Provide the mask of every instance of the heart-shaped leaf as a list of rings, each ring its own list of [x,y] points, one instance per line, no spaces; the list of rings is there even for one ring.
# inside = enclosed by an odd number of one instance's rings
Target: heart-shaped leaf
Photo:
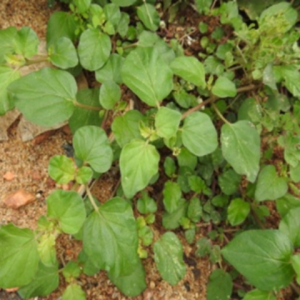
[[[221,98],[232,97],[236,96],[237,92],[235,84],[229,79],[227,77],[221,76],[216,80],[216,81],[212,89],[212,93],[217,96]]]
[[[124,146],[121,153],[120,160],[121,177],[123,190],[127,198],[130,198],[134,196],[136,192],[140,191],[148,185],[151,179],[158,171],[158,164],[160,157],[155,147],[142,140],[134,140]]]
[[[163,234],[159,240],[155,243],[153,248],[154,252],[154,259],[157,267],[163,279],[172,285],[176,285],[185,275],[186,269],[183,259],[183,251],[182,246],[179,240],[175,234],[171,232],[166,232],[168,233]]]
[[[139,96],[141,100],[150,106],[155,106],[168,96],[172,89],[173,88],[172,71],[156,49],[152,47],[147,47],[143,48],[138,48],[130,53],[126,58],[122,68],[122,78],[124,82],[133,92]]]
[[[198,112],[194,112],[187,117],[184,121],[184,124],[182,128],[182,141],[185,147],[191,152],[195,155],[200,157],[212,153],[216,149],[218,145],[217,132],[209,116],[203,113]]]
[[[256,187],[255,194],[255,198],[257,201],[272,200],[278,199],[286,194],[288,190],[288,186],[287,181],[285,178],[279,178],[276,172],[275,166],[271,165],[268,165],[263,168],[259,174]]]
[[[234,124],[224,124],[221,130],[221,142],[222,152],[224,157],[238,174],[242,175],[246,175],[250,182],[254,182],[257,176],[259,170],[260,152],[260,138],[258,133],[254,126],[250,122],[246,121],[239,121]]]
[[[74,179],[75,173],[75,166],[73,160],[63,155],[58,155],[52,157],[49,162],[48,170],[50,177],[56,181],[57,183],[64,184],[69,182]]]
[[[98,208],[100,209],[92,213],[85,222],[83,232],[83,246],[85,252],[94,265],[102,269],[109,270],[111,276],[116,277],[129,275],[136,269],[139,259],[137,254],[138,242],[138,238],[136,224],[130,204],[123,199],[119,198],[113,198]]]
[[[77,86],[74,77],[65,71],[48,68],[44,68],[36,72],[31,73],[25,76],[20,78],[9,85],[8,90],[15,101],[16,106],[24,115],[28,120],[43,126],[53,126],[65,121],[71,116],[74,110],[74,102],[76,98]]]

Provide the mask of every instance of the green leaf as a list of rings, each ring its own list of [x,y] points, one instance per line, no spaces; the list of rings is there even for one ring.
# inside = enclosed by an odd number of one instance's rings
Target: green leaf
[[[85,293],[82,289],[81,286],[75,283],[72,283],[68,285],[62,296],[62,300],[86,300]]]
[[[250,204],[247,202],[239,198],[234,198],[236,199],[231,200],[230,204],[228,207],[227,214],[227,218],[229,222],[232,226],[235,226],[241,224],[246,218],[249,215],[250,211]]]
[[[187,213],[188,218],[193,222],[196,223],[200,221],[202,214],[202,208],[201,203],[199,199],[195,197],[193,197],[189,202]]]
[[[188,177],[188,182],[190,187],[192,191],[198,194],[205,190],[206,186],[204,181],[200,176],[194,175],[192,175]]]
[[[84,167],[79,168],[76,175],[76,182],[80,184],[85,184],[87,183],[92,179],[93,173],[92,169],[86,166],[82,166]]]
[[[86,29],[81,35],[79,41],[78,49],[78,53],[81,65],[86,69],[90,71],[94,71],[100,68],[105,64],[108,59],[110,55],[111,49],[111,42],[109,36],[101,32],[97,29]]]
[[[231,275],[226,272],[220,269],[213,270],[209,277],[209,281],[207,287],[207,300],[226,300],[230,299],[233,285]]]
[[[284,216],[280,222],[279,226],[279,230],[281,231],[288,237],[295,247],[299,247],[300,245],[300,235],[299,228],[300,224],[299,215],[300,211],[300,207],[296,208],[290,209],[288,213]]]
[[[153,5],[146,3],[144,3],[144,4],[138,7],[137,10],[137,14],[139,18],[143,23],[147,29],[149,29],[153,31],[155,31],[159,28],[160,22],[160,18],[158,13]]]
[[[29,58],[37,54],[38,50],[39,40],[37,35],[31,28],[27,27],[22,27],[18,32],[15,38],[15,52],[18,54],[22,55],[27,58]]]
[[[18,294],[24,299],[31,298],[39,296],[47,296],[57,288],[59,284],[59,275],[58,271],[57,266],[46,266],[41,263],[40,263],[38,267],[38,270],[34,278],[29,284],[22,287],[18,290]]]
[[[77,24],[75,20],[75,15],[64,12],[59,11],[51,14],[49,21],[48,20],[46,39],[47,43],[47,47],[54,43],[62,37],[66,37],[73,41],[75,40],[76,36],[75,31],[76,33]]]
[[[259,174],[255,191],[255,198],[257,201],[272,200],[278,199],[286,194],[288,190],[288,186],[286,178],[282,178],[278,177],[276,171],[275,166],[271,165],[267,165],[269,166],[266,166],[261,170]]]
[[[192,56],[189,57],[185,56],[179,56],[174,59],[171,63],[171,68],[175,75],[181,77],[185,80],[192,83],[197,86],[204,89],[206,87],[205,76],[205,70],[203,65],[199,60]]]
[[[129,14],[125,13],[126,12],[121,12],[121,17],[119,22],[117,26],[117,31],[123,39],[124,38],[125,38],[127,34],[130,20],[130,18]]]
[[[241,181],[241,176],[237,174],[234,170],[230,169],[222,173],[218,178],[218,182],[220,187],[222,191],[225,195],[231,195],[237,192]]]
[[[282,218],[284,218],[284,217],[289,211],[290,210],[294,208],[300,207],[300,203],[299,198],[287,193],[282,197],[276,200],[276,208]]]
[[[210,254],[212,250],[212,244],[210,240],[205,237],[199,239],[196,244],[197,248],[196,252],[195,250],[195,255],[198,257],[202,258]]]
[[[153,248],[154,254],[154,258],[157,268],[163,279],[172,285],[176,285],[184,276],[186,271],[185,265],[183,261],[183,251],[181,243],[175,234],[171,232],[168,232],[163,234],[159,240],[154,244]]]
[[[42,126],[52,126],[65,121],[71,116],[74,110],[74,106],[73,102],[75,99],[77,89],[77,85],[75,79],[68,72],[49,68],[44,68],[36,72],[31,73],[10,84],[8,90],[15,101],[16,107],[22,112],[26,119]]]
[[[95,89],[83,89],[79,90],[76,96],[78,102],[85,105],[97,108],[99,109],[99,111],[95,110],[87,109],[82,108],[78,106],[75,106],[74,112],[69,120],[69,125],[73,134],[81,127],[88,125],[92,125],[99,126],[101,123],[101,119],[99,115],[99,112],[101,108],[99,101],[99,88]]]
[[[238,111],[238,119],[241,120],[247,120],[252,122],[256,124],[257,123],[259,123],[262,117],[262,111],[260,104],[258,104],[254,98],[248,98],[244,100],[241,106]]]
[[[78,129],[75,133],[73,139],[73,145],[75,152],[76,157],[82,161],[88,163],[96,172],[103,173],[109,170],[111,166],[113,158],[113,153],[107,137],[105,131],[101,128],[94,126],[85,126]]]
[[[121,71],[124,59],[123,57],[117,54],[112,54],[108,59],[104,65],[104,66],[97,70],[96,69],[95,75],[97,80],[101,83],[108,80],[114,81],[119,84],[123,83],[122,80],[121,75]]]
[[[167,63],[163,59],[155,48],[150,47],[146,48],[138,48],[131,52],[125,59],[122,69],[122,78],[124,82],[133,92],[139,96],[141,100],[150,106],[155,106],[168,96],[173,87],[172,72]]]
[[[14,108],[14,104],[13,103],[9,97],[9,95],[7,91],[7,88],[10,84],[11,83],[16,80],[20,77],[20,73],[18,71],[11,68],[7,66],[0,66],[0,115],[3,115],[8,111]],[[1,39],[1,34],[0,37]]]
[[[77,53],[75,47],[70,39],[66,37],[62,37],[50,45],[48,49],[49,58],[52,64],[62,69],[66,69],[74,67],[78,64],[78,60]]]
[[[127,112],[122,116],[119,116],[115,118],[112,124],[112,130],[115,136],[116,140],[120,147],[122,147],[133,140],[134,139],[138,139],[142,137],[140,133],[140,123],[144,118],[142,114],[139,111],[135,110],[131,110]]]
[[[257,176],[259,170],[260,152],[260,138],[258,133],[254,126],[250,122],[246,121],[239,121],[233,124],[223,124],[221,131],[221,142],[222,152],[224,157],[233,168],[235,172],[241,175],[246,175],[250,182],[254,182]]]
[[[278,230],[251,230],[240,233],[228,244],[222,250],[222,254],[228,262],[234,266],[249,282],[257,288],[263,291],[279,290],[285,287],[291,283],[294,273],[290,261],[293,252],[293,248],[289,239],[285,234]]]
[[[183,217],[186,217],[187,207],[188,204],[182,197],[178,203],[178,208],[172,213],[167,213],[167,212],[163,214],[163,218],[162,222],[165,229],[168,229],[173,230],[177,228],[181,225],[180,222]]]
[[[184,124],[182,128],[182,141],[185,147],[192,153],[200,157],[208,154],[213,152],[217,148],[218,144],[217,132],[209,116],[204,113],[195,112],[185,117]]]
[[[49,162],[48,171],[48,172],[51,178],[57,182],[57,183],[62,184],[68,183],[72,180],[74,179],[75,171],[75,167],[74,163],[72,159],[67,157],[64,155],[58,155],[51,157],[51,158]]]
[[[174,136],[175,136],[179,126],[181,118],[181,113],[172,109],[165,107],[161,107],[155,116],[155,127],[157,131],[158,136],[168,139]]]
[[[195,0],[195,2],[196,8],[199,13],[204,13],[202,12],[207,13],[209,11],[210,7],[211,6],[213,1],[211,0]]]
[[[147,193],[142,192],[142,198],[139,198],[137,202],[137,208],[140,213],[143,214],[155,213],[157,210],[157,205],[153,198],[150,198]]]
[[[73,2],[76,7],[78,11],[78,13],[82,14],[82,13],[86,12],[89,8],[92,1],[90,0],[73,0]]]
[[[1,245],[0,250],[0,286],[3,288],[9,288],[23,286],[30,283],[33,279],[37,271],[39,258],[37,248],[37,243],[34,234],[31,230],[18,228],[11,224],[7,225],[2,225],[0,228],[0,241]]]
[[[151,179],[158,171],[158,163],[160,158],[159,154],[154,146],[149,144],[144,141],[140,140],[134,140],[124,146],[121,153],[120,160],[121,177],[122,185],[125,194],[128,199],[134,196],[136,192],[140,191],[148,185]]]
[[[180,200],[182,195],[180,187],[176,182],[167,181],[164,186],[163,193],[163,200],[164,206],[166,210],[168,213],[172,213],[176,210],[177,210],[180,203]]]
[[[105,17],[106,15],[106,20],[110,22],[113,26],[115,30],[116,29],[118,24],[119,24],[121,17],[121,13],[118,5],[117,5],[113,3],[109,3],[111,4],[106,4],[104,7]]]
[[[124,200],[120,198],[113,198],[98,208],[100,209],[92,213],[85,222],[83,232],[83,247],[85,252],[94,265],[102,269],[109,270],[110,276],[116,277],[129,275],[136,269],[138,262],[137,250],[138,246],[138,238],[136,225],[131,206]]]
[[[174,160],[174,159],[169,156],[165,158],[164,164],[164,168],[165,174],[169,177],[173,176],[173,174],[174,174],[176,170],[176,166]]]
[[[99,97],[101,106],[107,110],[112,109],[113,109],[115,105],[121,98],[121,94],[122,94],[120,86],[113,81],[104,81],[101,86],[100,89],[100,95]]]
[[[38,249],[39,257],[41,261],[42,264],[48,267],[55,266],[57,265],[57,261],[55,245],[55,241],[57,237],[57,232],[52,233],[49,229],[39,238],[38,243]]]
[[[81,268],[77,262],[73,261],[70,261],[63,267],[62,272],[62,273],[64,277],[67,282],[71,282],[74,278],[75,279],[80,276],[81,272]]]
[[[109,278],[117,287],[121,292],[127,296],[132,297],[138,296],[140,294],[146,289],[145,275],[145,271],[143,265],[139,259],[136,267],[133,272],[126,276],[117,276],[115,277],[110,274],[110,271],[108,274]]]
[[[216,96],[221,97],[219,98],[235,97],[237,93],[236,87],[234,83],[229,79],[227,77],[221,76],[216,80],[216,81],[212,89],[212,93]]]
[[[77,192],[73,191],[56,190],[46,199],[47,205],[47,216],[54,219],[58,222],[60,229],[64,232],[70,234],[74,234],[78,232],[82,226],[86,218],[86,213],[83,201]]]
[[[123,7],[130,6],[136,2],[136,0],[111,0],[111,2],[116,4],[121,7]]]
[[[192,171],[194,170],[198,162],[197,158],[198,157],[193,154],[187,149],[183,147],[180,152],[178,156],[177,155],[178,165],[181,167],[187,167]]]
[[[293,255],[291,260],[294,271],[295,269],[296,276],[296,280],[299,285],[300,281],[300,254],[297,254]]]
[[[17,37],[17,29],[14,27],[8,27],[8,28],[0,30],[0,42],[1,46],[0,51],[0,63],[6,62],[5,61],[5,57],[7,54],[11,54],[14,52],[15,48],[15,41]],[[0,81],[1,83],[2,81],[2,80]],[[2,90],[1,88],[0,91]]]
[[[263,291],[256,289],[246,293],[246,294],[242,300],[277,300],[277,299],[272,292]]]

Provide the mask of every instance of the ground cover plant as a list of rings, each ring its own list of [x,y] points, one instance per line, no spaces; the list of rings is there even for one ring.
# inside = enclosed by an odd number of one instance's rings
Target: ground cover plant
[[[175,285],[184,277],[186,269],[183,259],[183,249],[177,234],[184,235],[188,243],[196,245],[199,259],[207,255],[214,266],[207,288],[207,299],[229,299],[234,292],[240,299],[280,299],[286,287],[292,288],[294,300],[300,295],[299,217],[300,207],[298,184],[300,180],[300,132],[298,119],[300,115],[299,58],[298,2],[266,1],[263,6],[259,1],[213,1],[207,0],[164,2],[125,0],[64,0],[66,11],[54,12],[49,21],[47,32],[47,56],[37,56],[39,41],[34,31],[26,26],[19,30],[12,27],[0,31],[0,111],[2,115],[15,107],[30,121],[43,126],[51,126],[68,121],[73,134],[74,157],[54,156],[49,163],[49,175],[59,184],[72,184],[72,190],[57,189],[47,199],[47,214],[39,219],[36,231],[9,224],[0,226],[0,288],[19,287],[18,293],[24,298],[48,295],[58,287],[60,274],[69,283],[61,299],[87,299],[78,278],[83,273],[90,276],[104,269],[113,283],[127,296],[140,295],[146,287],[143,259],[151,255],[163,280]],[[119,168],[120,184],[113,198],[102,204],[91,194],[91,183],[112,169]],[[186,28],[185,35],[168,38],[168,33],[177,14],[186,7],[192,8],[200,20],[196,28]],[[56,253],[56,241],[61,234],[82,242],[82,250],[76,260],[62,263]],[[26,65],[49,61],[53,65],[21,77],[19,70]],[[83,72],[90,79],[91,88],[78,90],[75,78]],[[209,223],[211,229],[206,237],[196,239],[199,222]],[[279,216],[277,227],[269,227],[267,221],[273,207]],[[166,232],[154,237],[152,226],[159,221]],[[197,49],[190,48],[197,32]],[[162,218],[158,218],[157,211],[162,211]]]

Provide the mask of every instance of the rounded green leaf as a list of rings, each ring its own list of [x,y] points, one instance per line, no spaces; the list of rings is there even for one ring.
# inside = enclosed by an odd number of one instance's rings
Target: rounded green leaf
[[[79,40],[78,53],[81,65],[86,69],[90,71],[94,71],[102,67],[108,59],[110,55],[111,49],[111,42],[109,36],[101,32],[97,29],[88,29],[82,33]]]
[[[154,258],[155,262],[160,274],[161,274],[162,278],[172,285],[176,285],[184,276],[186,271],[186,267],[183,260],[183,251],[181,243],[175,234],[171,232],[166,232],[168,233],[163,234],[159,240],[155,243],[153,248],[154,252]]]
[[[58,156],[54,156],[50,159],[48,168],[48,172],[51,178],[60,184],[64,184],[69,182],[74,179],[75,171],[75,167],[74,163],[72,159],[67,157],[64,155],[56,155]]]
[[[89,164],[96,172],[103,173],[109,170],[111,166],[113,158],[113,153],[107,137],[105,131],[101,128],[94,126],[85,126],[78,129],[75,133],[73,139],[73,145],[75,152],[76,157],[85,162]]]
[[[74,110],[74,106],[73,102],[76,98],[77,85],[75,79],[68,72],[49,68],[44,68],[36,72],[31,73],[21,78],[9,85],[8,89],[15,102],[16,107],[22,112],[26,119],[42,126],[52,126],[65,121],[71,116]]]
[[[158,165],[160,157],[155,147],[142,140],[134,140],[124,146],[121,153],[120,160],[121,179],[122,183],[123,191],[127,198],[130,198],[134,196],[136,192],[140,191],[148,185],[151,179],[158,171]]]
[[[109,278],[117,287],[121,292],[127,296],[132,297],[138,296],[139,295],[144,291],[147,286],[146,287],[145,275],[145,271],[142,263],[139,259],[136,267],[133,272],[126,276],[117,276],[115,277],[110,274],[110,271],[108,274]]]
[[[147,193],[142,193],[142,198],[138,199],[137,204],[137,208],[140,213],[143,214],[155,213],[157,210],[157,205],[154,199],[149,197]]]
[[[121,69],[123,64],[124,58],[121,56],[117,54],[112,54],[102,68],[98,69],[95,73],[96,79],[101,83],[102,83],[107,80],[111,80],[117,82],[115,83],[121,84],[122,82],[121,73]]]
[[[168,139],[174,136],[175,136],[179,126],[181,118],[181,113],[172,109],[165,107],[161,107],[158,111],[155,117],[155,127],[157,131],[157,133],[160,137]]]
[[[137,10],[137,14],[139,18],[145,26],[146,28],[150,30],[155,31],[159,28],[160,22],[160,18],[158,13],[153,5],[146,3],[144,3],[144,4],[138,7]]]
[[[59,284],[59,273],[57,267],[58,266],[46,266],[41,263],[40,262],[38,269],[38,270],[34,278],[29,284],[22,287],[18,290],[18,294],[23,298],[26,299],[35,297],[40,296],[47,296],[57,288]]]
[[[222,152],[224,157],[227,161],[233,168],[235,172],[241,175],[246,175],[250,182],[254,182],[257,176],[259,170],[260,152],[260,138],[258,133],[256,129],[250,122],[246,121],[239,121],[234,124],[223,124],[221,131],[221,144]]]
[[[212,89],[212,93],[217,96],[221,98],[232,97],[236,96],[237,92],[235,84],[229,79],[227,77],[221,76],[216,80],[216,81]]]
[[[123,81],[133,92],[139,96],[141,100],[150,106],[155,106],[168,96],[173,87],[172,72],[168,65],[164,60],[156,49],[152,47],[147,47],[143,48],[138,48],[130,53],[126,58],[123,64],[122,71],[122,77]]]
[[[49,58],[52,64],[62,69],[66,69],[74,67],[78,64],[78,60],[77,53],[75,47],[70,39],[66,37],[63,37],[52,43],[48,49]]]
[[[280,222],[279,227],[280,231],[282,231],[285,235],[289,237],[290,240],[296,248],[300,246],[300,230],[299,232],[300,220],[299,216],[300,214],[300,207],[297,208],[294,208],[289,210],[289,211],[283,218]]]
[[[222,254],[227,261],[234,266],[236,270],[246,277],[250,284],[263,291],[279,290],[290,284],[293,279],[294,273],[293,269],[290,263],[293,251],[292,245],[289,239],[285,234],[278,230],[251,230],[240,233],[228,244],[222,250]]]
[[[66,37],[70,39],[72,41],[74,41],[76,37],[76,33],[77,23],[75,20],[75,15],[71,14],[67,12],[58,11],[51,14],[50,18],[48,22],[46,38],[48,47],[53,43],[54,43],[62,37]]]
[[[134,110],[130,110],[123,115],[115,118],[112,124],[112,130],[115,136],[116,140],[120,147],[122,147],[131,141],[131,140],[140,138],[142,137],[140,133],[140,123],[144,118],[144,116],[138,111]]]
[[[206,87],[205,76],[205,70],[203,64],[197,59],[195,57],[179,56],[174,59],[171,63],[171,68],[175,75],[176,75],[182,78],[187,81],[192,83],[199,87],[204,88]]]
[[[22,27],[18,32],[15,39],[15,50],[17,54],[20,54],[27,58],[29,58],[37,54],[38,50],[39,40],[37,35],[31,28],[27,27]]]
[[[20,72],[7,66],[0,66],[0,115],[3,115],[8,111],[14,108],[14,104],[11,100],[8,93],[7,88],[10,84],[11,83],[19,78],[20,78]]]
[[[288,189],[287,179],[278,177],[277,173],[276,172],[275,166],[271,165],[268,165],[263,168],[259,174],[255,191],[255,199],[258,201],[270,200],[274,200],[279,198],[283,196],[287,193]]]
[[[246,293],[246,294],[242,300],[277,300],[277,298],[275,297],[273,292],[263,291],[256,289]]]
[[[182,128],[182,141],[185,147],[192,153],[200,157],[208,154],[213,152],[217,148],[218,144],[217,132],[209,116],[204,113],[194,112],[187,117],[184,121],[184,124]]]
[[[87,11],[89,8],[92,1],[90,0],[73,0],[73,2],[77,9],[80,14],[81,14]]]
[[[72,283],[68,285],[62,296],[62,300],[86,300],[85,293],[82,289],[81,286],[75,283]]]
[[[36,273],[38,266],[39,256],[38,258],[37,244],[34,233],[31,230],[18,228],[11,224],[7,225],[2,225],[0,228],[0,245],[1,243],[0,252],[0,286],[3,288],[9,288],[21,286],[28,284],[32,281]]]
[[[232,226],[235,226],[241,224],[246,218],[249,215],[250,211],[250,204],[247,202],[239,198],[238,198],[231,200],[230,204],[228,207],[227,214],[227,218],[229,222]]]
[[[223,300],[229,299],[231,298],[232,288],[233,287],[232,280],[230,274],[220,269],[216,269],[210,274],[209,281],[207,287],[207,300],[218,300],[216,299]]]
[[[86,166],[82,166],[84,167],[79,168],[76,175],[76,182],[80,184],[84,184],[88,183],[91,179],[93,175],[93,173],[92,169]]]
[[[70,234],[74,234],[78,232],[82,226],[84,221],[86,217],[86,213],[83,201],[77,192],[73,191],[56,190],[46,199],[47,205],[47,216],[54,219],[58,222],[60,229],[64,232]]]
[[[113,198],[98,208],[100,209],[92,213],[85,222],[83,230],[83,247],[84,251],[94,265],[102,269],[109,270],[110,274],[114,278],[131,274],[136,269],[139,259],[137,254],[138,242],[138,238],[135,218],[130,204],[123,199],[119,198]]]
[[[100,103],[102,106],[104,108],[108,110],[111,109],[113,109],[115,104],[120,100],[122,92],[120,86],[113,81],[104,81],[100,88],[100,93],[99,97],[100,99]]]
[[[166,210],[168,213],[172,213],[176,210],[177,210],[180,203],[180,200],[182,195],[180,187],[176,182],[167,181],[164,186],[163,193],[163,200],[164,206]]]

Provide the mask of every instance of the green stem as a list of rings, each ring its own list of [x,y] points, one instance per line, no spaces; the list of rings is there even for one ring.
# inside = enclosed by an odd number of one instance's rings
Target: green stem
[[[90,106],[77,102],[79,101],[73,100],[73,103],[76,104],[74,105],[79,107],[82,108],[90,110],[99,111],[102,109],[99,107]]]
[[[86,192],[90,202],[91,202],[92,205],[96,212],[100,211],[99,210],[99,209],[95,202],[90,190],[89,186],[86,184],[85,187]]]
[[[138,46],[138,43],[136,42],[137,43],[133,43],[129,45],[122,46],[123,49],[126,49]]]
[[[219,117],[223,122],[229,125],[231,125],[231,124],[221,113],[217,107],[213,102],[212,105],[212,106]]]
[[[39,58],[31,60],[30,59],[26,59],[26,65],[30,65],[40,63],[49,62],[47,58],[48,57],[42,57],[44,58]]]

